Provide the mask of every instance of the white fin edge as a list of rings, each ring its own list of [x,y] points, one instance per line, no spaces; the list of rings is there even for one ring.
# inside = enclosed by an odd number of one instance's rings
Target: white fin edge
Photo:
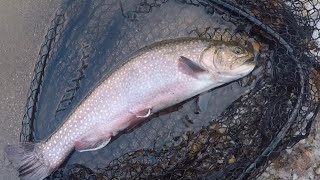
[[[92,149],[88,149],[80,150],[77,152],[82,152],[91,151],[98,150],[106,146],[111,140],[111,138],[109,138],[109,139],[100,144],[99,146]]]

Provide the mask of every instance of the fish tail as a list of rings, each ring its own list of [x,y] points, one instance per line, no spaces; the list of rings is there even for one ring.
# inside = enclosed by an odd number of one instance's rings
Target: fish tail
[[[45,161],[41,152],[38,147],[39,147],[41,143],[19,143],[21,144],[13,145],[9,145],[5,148],[5,152],[9,160],[17,170],[19,174],[20,179],[27,180],[43,179],[49,175],[52,171],[53,169],[51,168],[49,163]]]

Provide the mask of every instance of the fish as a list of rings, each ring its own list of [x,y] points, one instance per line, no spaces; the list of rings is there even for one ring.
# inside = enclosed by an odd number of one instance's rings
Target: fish
[[[234,42],[226,42],[209,39],[186,37],[159,41],[142,48],[124,59],[124,63],[113,69],[79,104],[70,114],[63,123],[48,139],[36,143],[26,142],[7,146],[5,150],[6,156],[19,173],[20,179],[42,179],[46,177],[59,167],[74,150],[80,152],[97,150],[106,146],[115,135],[124,130],[134,128],[156,112],[174,105],[214,88],[241,78],[252,72],[256,65],[253,52]]]

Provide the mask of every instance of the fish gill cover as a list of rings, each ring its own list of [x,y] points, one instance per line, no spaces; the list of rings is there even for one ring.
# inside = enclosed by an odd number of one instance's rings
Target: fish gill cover
[[[131,131],[120,135],[104,148],[96,151],[79,153],[75,151],[64,164],[47,179],[201,179],[254,179],[261,174],[273,158],[278,156],[281,151],[307,137],[319,106],[319,43],[320,20],[319,15],[320,3],[316,1],[296,0],[226,0],[107,0],[83,1],[67,0],[58,10],[52,22],[40,51],[40,56],[35,68],[30,88],[30,95],[27,101],[20,141],[38,141],[48,138],[98,82],[120,64],[125,56],[157,41],[181,37],[202,37],[225,41],[234,41],[260,51],[258,57],[258,67],[247,77],[211,91],[209,95],[210,100],[206,110],[198,114],[194,114],[194,102],[189,100],[158,113],[147,122]]]

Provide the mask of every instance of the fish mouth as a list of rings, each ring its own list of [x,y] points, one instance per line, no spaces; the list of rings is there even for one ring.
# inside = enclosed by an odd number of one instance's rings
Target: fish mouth
[[[255,65],[256,64],[254,60],[254,57],[250,57],[252,58],[248,58],[244,63],[244,64],[249,65]]]

